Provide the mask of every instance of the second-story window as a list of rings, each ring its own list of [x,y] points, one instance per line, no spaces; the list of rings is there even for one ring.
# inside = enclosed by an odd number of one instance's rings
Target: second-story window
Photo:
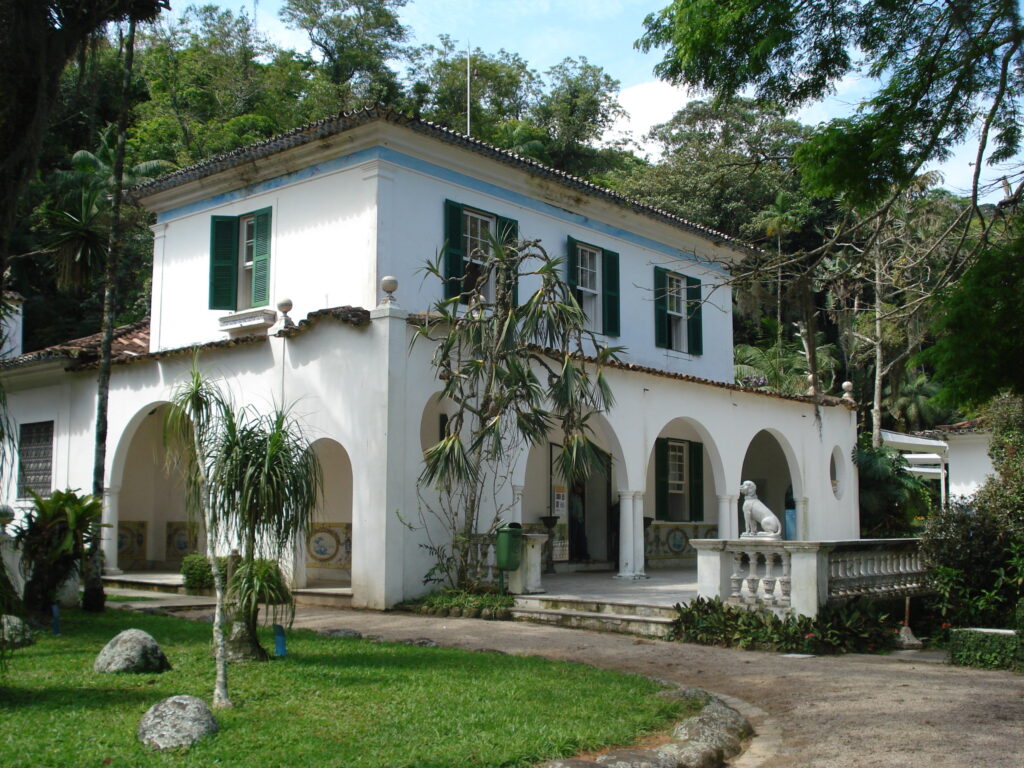
[[[486,261],[491,253],[492,239],[496,224],[496,216],[465,208],[462,215],[463,233],[463,251],[465,255],[464,290],[469,291],[479,289],[485,300],[490,301],[494,299],[493,274],[485,278]]]
[[[660,267],[654,267],[654,297],[655,343],[657,347],[695,355],[703,354],[702,289],[700,281],[694,278],[679,274]]]
[[[518,242],[518,223],[514,220],[461,204],[450,200],[445,200],[445,241],[443,270],[445,281],[445,299],[459,297],[462,302],[468,301],[468,292],[476,287],[480,288],[485,301],[495,301],[495,289],[493,276],[489,276],[485,285],[478,285],[486,272],[485,267],[495,240],[510,244]],[[512,285],[513,301],[517,301],[516,292],[517,286]]]
[[[271,253],[271,209],[267,208],[238,216],[214,216],[211,220],[211,243],[209,297],[209,309],[240,310],[264,306],[269,303],[270,257]]]
[[[578,303],[586,316],[586,326],[588,330],[608,336],[618,336],[620,331],[619,286],[619,257],[618,253],[580,242],[570,237],[568,241],[567,280]]]

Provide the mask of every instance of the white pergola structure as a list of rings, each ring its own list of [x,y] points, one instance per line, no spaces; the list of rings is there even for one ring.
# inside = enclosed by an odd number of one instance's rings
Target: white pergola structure
[[[908,463],[910,472],[939,482],[941,504],[945,507],[947,499],[947,478],[949,459],[949,446],[944,440],[919,436],[882,429],[883,444],[899,450]]]

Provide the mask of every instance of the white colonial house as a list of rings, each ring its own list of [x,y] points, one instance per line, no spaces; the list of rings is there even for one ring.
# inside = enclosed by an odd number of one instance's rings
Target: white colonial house
[[[424,448],[437,441],[443,409],[425,345],[410,346],[414,319],[442,295],[443,286],[419,271],[441,251],[450,278],[473,269],[471,253],[489,234],[512,229],[563,258],[596,334],[627,351],[607,373],[617,405],[595,419],[595,435],[608,457],[607,472],[594,474],[583,491],[584,530],[567,531],[567,487],[552,469],[551,452],[560,435],[524,454],[509,480],[509,517],[538,532],[543,516],[559,515],[554,555],[560,570],[604,568],[626,578],[651,569],[695,563],[691,538],[739,538],[739,483],[752,479],[791,541],[858,538],[858,493],[851,453],[856,431],[855,411],[842,400],[776,396],[736,386],[732,374],[732,302],[726,267],[750,250],[742,243],[555,170],[435,125],[376,109],[319,122],[172,173],[135,190],[136,201],[155,214],[151,318],[118,332],[111,384],[105,519],[113,528],[104,548],[108,570],[171,569],[190,547],[181,482],[165,470],[160,416],[198,347],[202,369],[224,381],[238,403],[290,404],[307,428],[325,470],[326,484],[310,540],[290,564],[295,584],[351,584],[353,605],[383,609],[422,591],[430,561],[417,520],[417,482]],[[28,491],[91,487],[96,388],[96,337],[7,359],[0,370],[19,437],[18,477],[5,492],[9,504],[23,504]],[[396,276],[395,302],[382,302],[381,278]],[[520,297],[537,287],[523,279]]]

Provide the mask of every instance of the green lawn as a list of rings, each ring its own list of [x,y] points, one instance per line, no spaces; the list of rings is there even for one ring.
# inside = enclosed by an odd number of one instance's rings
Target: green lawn
[[[53,766],[197,766],[367,768],[520,766],[584,750],[631,742],[642,733],[662,728],[683,714],[680,704],[655,697],[659,685],[645,679],[568,663],[484,653],[322,637],[307,631],[289,632],[287,657],[262,664],[232,665],[229,690],[236,708],[216,713],[222,731],[186,753],[161,754],[149,751],[135,740],[135,730],[144,712],[161,698],[188,693],[210,701],[213,677],[209,624],[112,610],[98,616],[67,610],[62,617],[63,636],[42,635],[36,644],[13,653],[7,675],[0,677],[0,753],[7,768]],[[160,643],[175,669],[161,675],[99,675],[92,672],[94,656],[111,637],[128,626],[147,630]]]

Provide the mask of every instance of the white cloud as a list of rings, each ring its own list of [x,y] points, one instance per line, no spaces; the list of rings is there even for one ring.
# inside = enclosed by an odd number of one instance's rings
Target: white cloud
[[[619,118],[604,137],[606,141],[630,138],[637,142],[641,153],[653,159],[658,156],[659,148],[655,143],[644,141],[644,137],[653,126],[666,122],[689,102],[695,98],[686,89],[673,86],[661,80],[653,80],[625,88],[620,92],[619,101],[627,113],[627,117]]]

